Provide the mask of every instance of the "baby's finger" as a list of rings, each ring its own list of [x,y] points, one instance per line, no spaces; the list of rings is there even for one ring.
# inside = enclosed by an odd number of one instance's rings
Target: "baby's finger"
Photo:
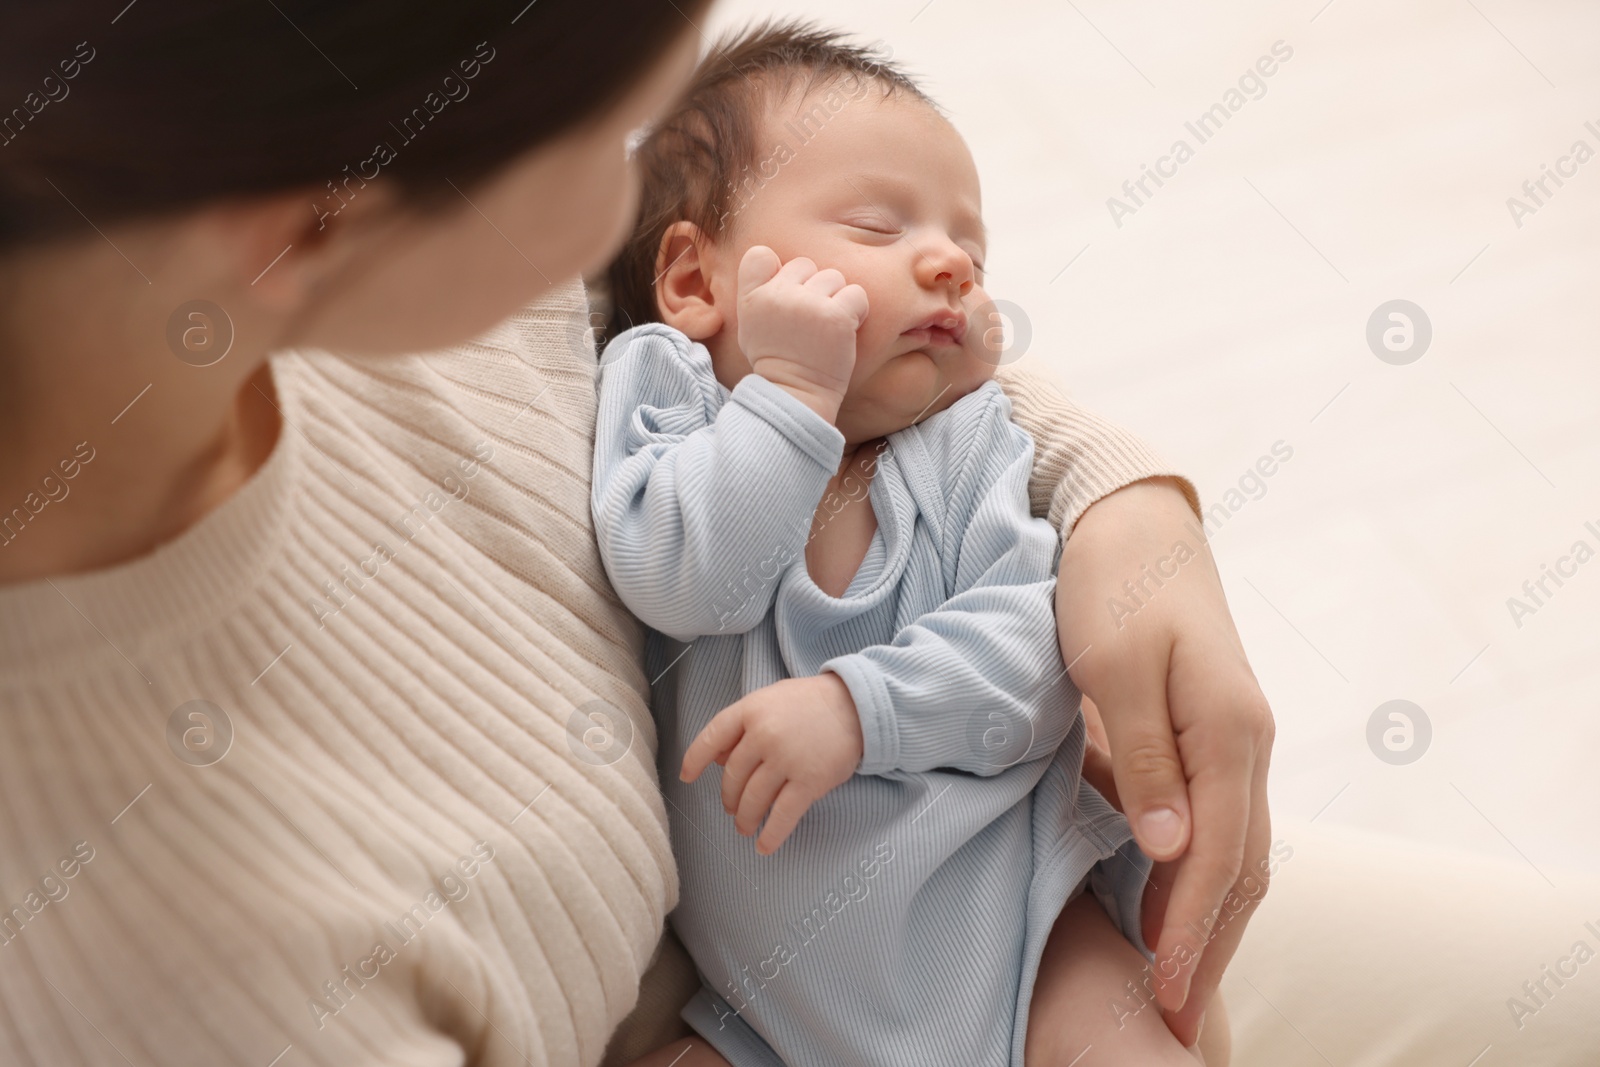
[[[808,257],[800,256],[790,260],[777,273],[775,280],[782,282],[789,282],[797,285],[805,282],[818,271],[815,262]]]
[[[771,812],[756,844],[757,853],[771,854],[786,841],[812,802],[802,787],[791,781],[785,784],[773,803]]]
[[[857,329],[867,320],[869,305],[866,291],[858,284],[851,284],[845,286],[833,295],[833,300],[855,316]]]
[[[687,782],[694,782],[710,763],[732,749],[742,735],[742,710],[737,703],[725,708],[712,718],[692,742],[686,751],[680,771],[680,780]]]
[[[766,245],[754,245],[746,251],[740,262],[738,273],[738,289],[741,296],[753,289],[771,280],[780,268],[781,262],[776,252]]]
[[[845,286],[846,282],[842,273],[836,269],[828,268],[819,271],[813,275],[804,283],[805,288],[819,292],[826,296],[831,296],[837,293]]]
[[[760,826],[762,819],[786,781],[782,771],[769,762],[764,762],[752,774],[739,802],[735,818],[735,827],[741,835],[752,836]]]
[[[757,744],[747,738],[735,746],[724,765],[721,790],[723,807],[728,814],[733,815],[739,809],[740,798],[751,775],[762,762],[762,755]]]

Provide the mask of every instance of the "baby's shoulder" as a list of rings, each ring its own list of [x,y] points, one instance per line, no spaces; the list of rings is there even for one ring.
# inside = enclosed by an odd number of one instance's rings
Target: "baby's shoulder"
[[[602,383],[609,377],[612,381],[661,375],[716,380],[709,352],[704,345],[691,339],[681,331],[664,323],[647,323],[629,328],[608,342],[600,353],[599,366]]]
[[[678,330],[660,322],[631,327],[606,344],[600,358],[596,423],[597,457],[613,442],[627,454],[664,435],[681,437],[715,421],[730,395],[716,378],[708,349]]]

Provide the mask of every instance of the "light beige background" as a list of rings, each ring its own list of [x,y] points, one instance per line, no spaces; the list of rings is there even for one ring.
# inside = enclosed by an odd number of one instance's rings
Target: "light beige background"
[[[1295,846],[1226,981],[1240,1064],[1600,1064],[1600,958],[1587,964],[1518,1029],[1505,1002],[1582,939],[1599,952],[1600,856],[1600,558],[1588,563],[1518,628],[1506,603],[1581,538],[1600,551],[1600,436],[1599,318],[1600,158],[1592,159],[1518,226],[1506,203],[1581,140],[1600,153],[1600,16],[1594,3],[1515,4],[1508,0],[1156,3],[935,0],[721,0],[707,34],[768,14],[806,14],[886,44],[948,110],[973,149],[985,186],[991,293],[1024,307],[1034,335],[1026,359],[1057,374],[1081,403],[1142,433],[1192,477],[1213,504],[1279,440],[1294,454],[1212,537],[1233,610],[1280,727],[1270,783],[1275,835]],[[1434,730],[1426,755],[1408,766],[1386,765],[1367,748],[1366,723],[1380,703],[1401,697],[1422,707]],[[1386,365],[1366,345],[1368,316],[1395,297],[1420,304],[1432,323],[1432,346],[1412,365]],[[1185,129],[1280,39],[1294,54],[1206,144]],[[1105,202],[1182,136],[1197,153],[1119,228]]]

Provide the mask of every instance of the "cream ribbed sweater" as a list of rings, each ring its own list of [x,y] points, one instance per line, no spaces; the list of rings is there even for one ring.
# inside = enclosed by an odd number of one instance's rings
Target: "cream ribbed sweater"
[[[263,469],[223,505],[157,552],[109,570],[0,588],[0,1063],[125,1065],[588,1065],[622,1061],[684,1031],[675,1013],[695,986],[681,949],[660,935],[678,891],[656,779],[639,630],[605,581],[589,521],[595,366],[583,289],[575,280],[473,342],[427,356],[358,361],[294,352],[272,360],[284,430]],[[1037,438],[1034,510],[1068,527],[1091,501],[1128,482],[1168,471],[1136,441],[1073,407],[1038,378],[1006,374],[1015,419]],[[47,511],[21,536],[49,536]]]

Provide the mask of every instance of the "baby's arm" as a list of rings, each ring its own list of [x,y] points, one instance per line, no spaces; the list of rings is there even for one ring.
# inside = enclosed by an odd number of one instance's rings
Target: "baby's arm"
[[[602,561],[617,592],[633,613],[659,631],[684,641],[706,634],[746,632],[761,620],[772,602],[777,577],[802,551],[818,501],[842,457],[845,441],[833,421],[855,358],[854,332],[867,310],[860,286],[846,286],[837,271],[819,271],[806,259],[778,267],[776,254],[759,245],[746,255],[740,269],[740,344],[755,371],[739,380],[713,420],[710,414],[720,387],[707,352],[668,326],[645,326],[625,332],[608,346],[602,363],[591,504]]]
[[[645,326],[621,336],[607,348],[597,417],[592,509],[601,558],[622,601],[646,624],[683,641],[706,634],[745,632],[760,621],[770,604],[779,572],[802,552],[816,505],[843,453],[843,434],[790,393],[756,374],[741,380],[713,419],[711,415],[717,384],[704,348],[696,350],[685,336],[664,326]]]
[[[941,553],[947,597],[943,604],[901,629],[890,644],[873,646],[827,661],[821,668],[843,678],[860,713],[865,753],[858,773],[917,772],[943,767],[987,775],[1054,752],[1071,728],[1079,700],[1061,662],[1053,610],[1056,535],[1049,525],[1030,517],[1027,486],[1032,464],[1032,441],[1009,421],[1009,402],[995,386],[988,386],[959,404],[971,406],[934,442],[948,449],[945,513],[929,518],[943,541]]]
[[[771,807],[757,850],[770,853],[783,842],[808,806],[853,774],[951,767],[986,775],[1054,752],[1073,724],[1078,698],[1060,662],[1052,606],[1055,533],[1046,523],[1029,518],[1026,491],[1032,445],[1007,419],[1009,404],[998,390],[988,389],[951,409],[945,437],[955,474],[949,485],[944,514],[929,518],[942,537],[946,602],[902,629],[892,642],[828,660],[815,677],[786,680],[753,692],[715,715],[687,750],[681,777],[692,782],[710,762],[724,763],[723,800],[742,833],[750,834]]]

